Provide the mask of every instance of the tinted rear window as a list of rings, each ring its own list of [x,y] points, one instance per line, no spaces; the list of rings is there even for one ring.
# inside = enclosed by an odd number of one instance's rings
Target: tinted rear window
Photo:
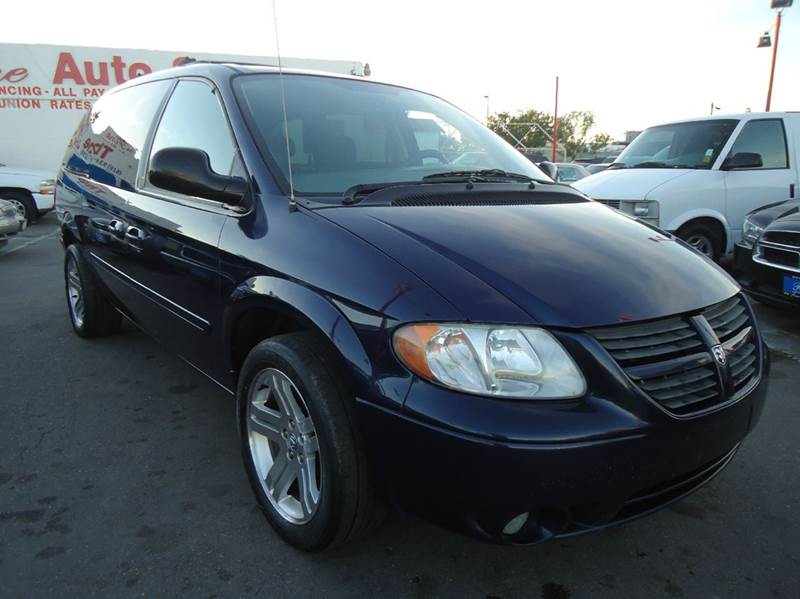
[[[103,96],[83,118],[71,140],[65,158],[65,168],[82,173],[99,182],[122,188],[133,189],[143,148],[151,124],[171,83],[166,80],[142,84]]]

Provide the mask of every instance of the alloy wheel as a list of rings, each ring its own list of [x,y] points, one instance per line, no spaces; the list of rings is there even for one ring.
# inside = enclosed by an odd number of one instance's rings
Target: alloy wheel
[[[67,292],[69,303],[71,316],[77,329],[83,325],[84,317],[84,296],[77,265],[74,257],[70,255],[67,260],[66,276],[67,280]]]
[[[714,256],[713,245],[710,239],[704,235],[696,234],[688,236],[685,242],[703,254],[711,258]]]
[[[298,389],[287,375],[275,368],[267,368],[258,373],[249,389],[246,422],[251,459],[262,488],[266,496],[279,515],[289,523],[300,524],[308,522],[313,516],[319,504],[322,483],[320,455],[317,434],[306,403]]]
[[[2,198],[14,205],[20,215],[28,219],[28,216],[26,212],[26,207],[21,201],[14,198]]]

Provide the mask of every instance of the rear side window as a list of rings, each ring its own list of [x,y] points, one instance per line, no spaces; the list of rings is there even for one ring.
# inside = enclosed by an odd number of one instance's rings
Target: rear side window
[[[730,156],[743,152],[760,154],[764,169],[788,168],[788,162],[785,133],[781,119],[764,119],[751,121],[746,124],[731,149]]]
[[[226,175],[232,174],[236,152],[235,147],[225,115],[219,102],[211,87],[203,82],[187,80],[179,82],[171,96],[160,122],[153,142],[151,156],[164,148],[177,147],[200,149],[208,154],[212,170],[219,174]]]
[[[142,84],[115,92],[100,98],[83,118],[71,140],[65,158],[65,168],[85,175],[96,181],[125,189],[133,189],[143,148],[153,119],[172,82],[166,80]]]

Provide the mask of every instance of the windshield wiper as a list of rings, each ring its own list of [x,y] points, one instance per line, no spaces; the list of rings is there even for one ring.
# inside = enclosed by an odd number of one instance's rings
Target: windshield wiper
[[[606,170],[610,170],[621,169],[628,168],[626,167],[628,166],[623,163],[619,163],[615,162],[608,166]]]
[[[534,182],[539,183],[545,183],[529,176],[497,169],[486,169],[482,170],[475,170],[453,171],[438,173],[425,176],[420,180],[414,181],[402,181],[382,183],[370,183],[353,185],[342,193],[342,204],[349,205],[358,203],[367,196],[374,192],[390,187],[409,185],[419,185],[425,183],[441,183],[466,182],[469,186],[474,182],[496,182],[503,179],[528,183],[532,186]]]
[[[407,185],[418,185],[419,181],[406,181],[404,182],[395,182],[373,183],[360,184],[354,185],[345,190],[342,195],[342,204],[349,205],[357,203],[370,194],[388,187]]]
[[[631,168],[660,168],[683,169],[687,169],[696,168],[696,166],[692,166],[685,164],[668,164],[664,162],[658,161],[647,161],[632,166]]]
[[[665,162],[657,161],[646,161],[634,165],[630,168],[670,168]]]
[[[537,180],[527,175],[505,171],[501,169],[483,169],[481,170],[473,170],[451,171],[431,174],[423,177],[422,181],[429,181],[438,179],[463,180],[471,180],[481,182],[497,179],[505,179],[526,182],[533,182]]]

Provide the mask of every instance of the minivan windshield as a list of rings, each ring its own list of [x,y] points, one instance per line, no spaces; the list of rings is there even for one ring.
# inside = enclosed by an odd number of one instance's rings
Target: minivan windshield
[[[287,154],[290,156],[295,193],[303,195],[338,195],[356,185],[422,182],[424,177],[441,173],[461,173],[465,171],[505,171],[543,181],[550,181],[536,166],[494,133],[445,101],[424,93],[379,83],[317,75],[283,74],[290,151],[286,148],[279,74],[241,75],[234,80],[235,93],[255,140],[266,160],[288,180]]]
[[[713,119],[711,120],[676,123],[652,127],[645,130],[622,152],[610,168],[673,168],[710,169],[739,121],[732,119]]]

